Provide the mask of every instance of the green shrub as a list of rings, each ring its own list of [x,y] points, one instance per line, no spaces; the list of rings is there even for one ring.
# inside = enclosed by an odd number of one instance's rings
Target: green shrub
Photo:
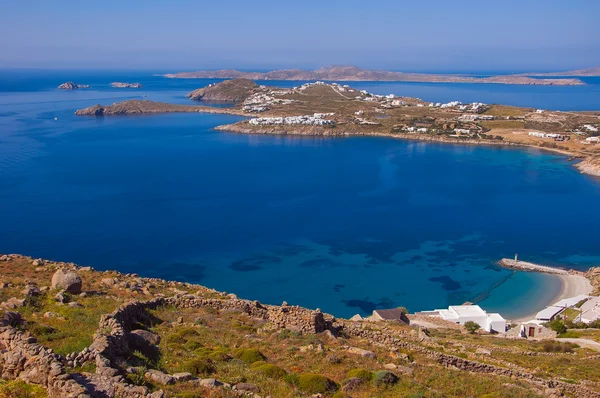
[[[234,357],[246,363],[251,364],[258,361],[264,361],[266,358],[259,350],[255,349],[241,349],[236,351]]]
[[[296,386],[298,383],[298,375],[294,373],[290,374],[286,374],[288,375],[284,376],[284,381],[291,385]]]
[[[213,374],[216,370],[214,366],[213,361],[208,359],[202,358],[195,358],[186,362],[182,365],[182,369],[184,372],[188,372],[196,376]]]
[[[373,377],[373,381],[376,386],[381,386],[392,385],[397,383],[399,379],[396,375],[391,372],[383,370],[382,371],[378,371],[374,373]]]
[[[307,393],[312,394],[320,394],[331,392],[335,392],[338,387],[336,383],[328,378],[322,375],[314,374],[310,374],[302,374],[298,376],[296,387],[300,390]]]
[[[282,368],[276,365],[265,363],[256,362],[252,366],[253,368],[262,373],[266,376],[273,379],[283,379],[288,373]]]
[[[556,319],[546,323],[545,326],[551,329],[557,333],[559,335],[567,332],[567,328],[562,320]]]
[[[478,330],[480,329],[480,325],[472,321],[469,321],[464,324],[465,329],[470,333],[473,334]]]
[[[167,342],[172,343],[180,344],[184,344],[188,341],[194,337],[200,336],[200,334],[195,328],[191,327],[185,327],[180,329],[176,332],[166,337]]]
[[[47,336],[53,334],[55,331],[55,329],[49,326],[45,325],[37,325],[33,327],[32,326],[31,333],[34,335],[39,337],[43,336]]]
[[[352,369],[346,373],[347,378],[358,378],[366,382],[370,382],[372,380],[373,376],[372,372],[369,371],[365,369]]]
[[[199,342],[194,340],[190,340],[183,344],[183,346],[184,348],[189,351],[194,351],[204,346]]]

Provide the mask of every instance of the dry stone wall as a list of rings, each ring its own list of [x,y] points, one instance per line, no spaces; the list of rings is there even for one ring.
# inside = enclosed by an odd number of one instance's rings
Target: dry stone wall
[[[40,385],[47,389],[50,397],[63,398],[90,398],[91,396],[85,388],[72,379],[70,375],[65,372],[64,366],[59,355],[37,343],[34,338],[30,337],[10,326],[0,327],[0,368],[1,378],[11,380],[18,378],[28,383]]]

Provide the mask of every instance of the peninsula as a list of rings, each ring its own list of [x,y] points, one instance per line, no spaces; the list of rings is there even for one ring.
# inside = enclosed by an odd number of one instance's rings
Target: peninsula
[[[565,112],[480,103],[464,104],[458,101],[443,103],[431,103],[415,98],[378,95],[336,83],[314,82],[291,88],[260,86],[247,79],[234,79],[211,85],[191,92],[187,97],[202,100],[207,98],[234,101],[233,107],[223,108],[200,105],[169,104],[149,101],[131,100],[106,106],[98,105],[76,111],[76,115],[103,116],[133,114],[179,112],[199,112],[244,115],[250,119],[216,128],[222,130],[250,134],[288,134],[322,136],[386,136],[404,139],[463,144],[507,145],[536,147],[559,152],[582,161],[576,165],[584,173],[600,176],[600,112]]]
[[[380,70],[371,70],[363,69],[353,66],[328,66],[314,70],[305,70],[295,69],[275,70],[267,72],[248,72],[224,69],[220,70],[206,70],[202,71],[173,73],[161,75],[167,78],[204,78],[237,79],[242,78],[254,80],[289,80],[310,81],[314,80],[333,81],[386,81],[409,82],[458,83],[516,84],[523,85],[580,85],[585,83],[575,78],[540,79],[521,75],[503,75],[487,77],[477,77],[461,75],[410,73]]]
[[[564,71],[560,72],[540,73],[531,73],[525,74],[522,76],[570,76],[568,77],[575,76],[587,77],[594,76],[600,76],[600,66],[583,69]]]
[[[487,395],[509,397],[561,397],[600,398],[599,354],[598,329],[570,329],[568,335],[559,336],[544,323],[516,323],[506,331],[492,333],[477,328],[475,322],[459,323],[423,313],[409,314],[405,308],[374,310],[372,316],[341,319],[321,311],[288,304],[269,305],[195,284],[94,269],[69,263],[44,260],[13,254],[0,254],[0,306],[3,312],[0,327],[0,396],[14,397],[141,398],[198,397],[392,397],[407,396],[458,397]],[[480,307],[464,305],[450,308],[473,312]]]

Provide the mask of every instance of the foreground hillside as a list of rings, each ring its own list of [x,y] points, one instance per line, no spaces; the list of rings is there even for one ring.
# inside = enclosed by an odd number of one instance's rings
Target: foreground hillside
[[[547,396],[600,397],[600,354],[569,343],[505,339],[486,334],[470,334],[457,325],[434,323],[428,329],[397,322],[352,321],[339,319],[321,312],[290,305],[273,306],[245,300],[198,285],[147,278],[112,271],[100,272],[90,268],[14,255],[0,255],[0,298],[3,315],[0,331],[0,397],[234,397],[243,396],[266,397],[374,397],[526,397]],[[589,338],[596,338],[591,330]]]

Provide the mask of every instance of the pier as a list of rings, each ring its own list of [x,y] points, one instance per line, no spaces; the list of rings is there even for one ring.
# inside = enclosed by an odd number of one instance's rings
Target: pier
[[[519,259],[512,259],[504,258],[497,263],[502,267],[515,269],[524,271],[539,272],[554,274],[563,275],[569,275],[569,271],[562,268],[540,265],[528,262],[522,261],[517,260]]]

